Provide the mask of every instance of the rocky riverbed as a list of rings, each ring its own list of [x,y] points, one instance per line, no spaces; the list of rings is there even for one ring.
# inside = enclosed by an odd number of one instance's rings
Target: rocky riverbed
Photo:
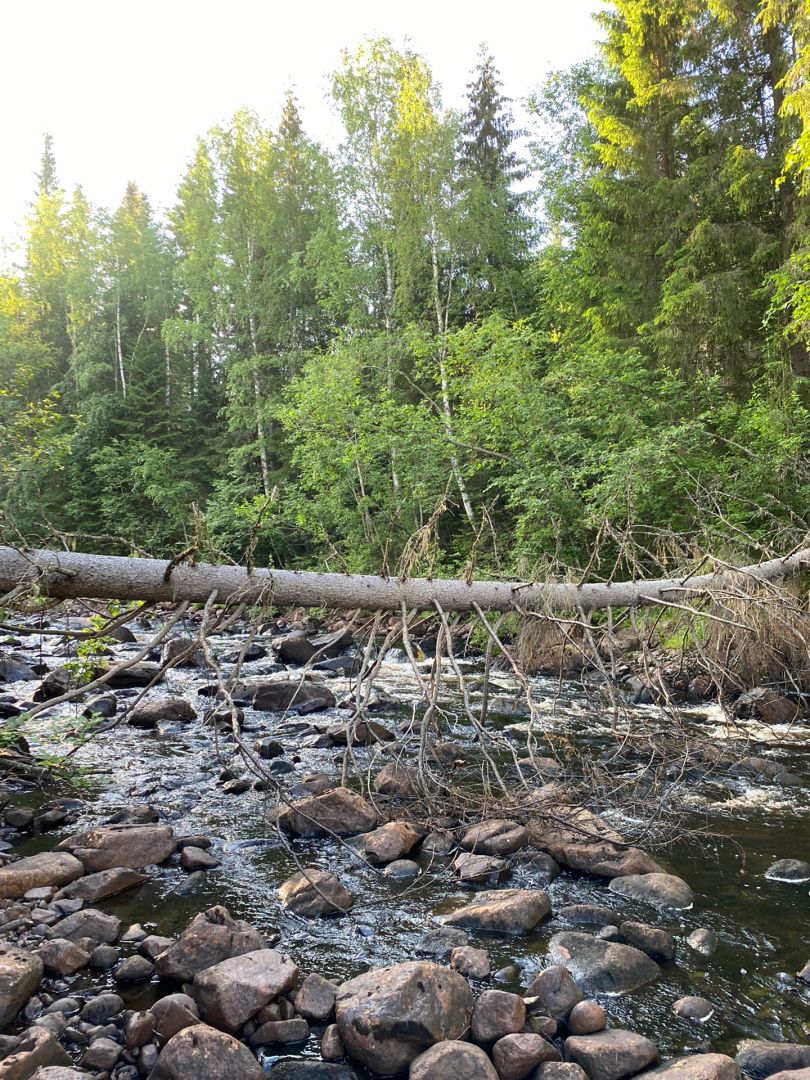
[[[252,642],[237,694],[244,738],[273,778],[256,784],[223,730],[205,719],[218,707],[204,658],[192,652],[130,708],[160,656],[141,662],[112,690],[51,708],[25,726],[34,750],[52,753],[69,749],[68,732],[102,728],[74,756],[83,786],[42,790],[28,759],[9,749],[0,759],[7,777],[0,791],[0,1078],[138,1077],[173,1078],[329,1077],[338,1080],[375,1075],[562,1080],[612,1080],[657,1069],[701,1078],[761,1077],[810,1068],[810,730],[794,714],[769,724],[755,711],[731,724],[711,703],[684,711],[682,722],[702,739],[695,763],[663,778],[659,797],[682,807],[682,828],[668,850],[631,841],[644,822],[631,803],[598,818],[561,789],[550,757],[531,782],[547,817],[491,814],[484,820],[422,813],[412,794],[412,762],[398,753],[421,692],[412,668],[393,652],[377,673],[374,718],[353,735],[355,764],[372,781],[366,798],[343,770],[355,651],[346,636],[314,644],[330,655],[298,690],[297,666],[310,658],[312,639],[275,626]],[[616,758],[616,743],[597,689],[535,678],[531,726],[515,680],[501,671],[490,689],[489,721],[517,750],[500,763],[509,776],[530,735],[542,745],[573,745],[600,760]],[[32,633],[6,645],[0,713],[10,720],[31,701],[54,699],[77,670],[76,644]],[[448,773],[480,751],[449,670],[440,698],[449,746],[434,755]],[[668,720],[652,705],[632,709],[633,728],[648,753]],[[225,673],[238,655],[245,634],[238,629],[209,643]],[[131,625],[106,662],[135,654],[155,628]],[[624,754],[620,779],[640,774],[639,753]],[[465,662],[474,699],[481,662]],[[184,649],[182,627],[167,651]]]

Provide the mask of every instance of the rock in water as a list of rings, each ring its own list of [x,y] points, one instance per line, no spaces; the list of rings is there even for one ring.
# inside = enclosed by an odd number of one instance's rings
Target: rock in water
[[[262,1008],[279,995],[290,989],[299,973],[297,965],[273,949],[259,949],[223,961],[197,974],[193,984],[193,993],[203,1019],[234,1033]]]
[[[147,1080],[227,1080],[264,1080],[264,1071],[252,1053],[240,1041],[203,1023],[181,1030],[167,1042]]]
[[[515,853],[528,842],[528,830],[518,823],[507,819],[496,819],[475,826],[468,830],[461,841],[461,846],[466,850],[477,854],[501,857]]]
[[[79,899],[91,903],[120,893],[143,883],[148,880],[147,876],[125,867],[116,867],[85,876],[67,885],[57,894],[56,899]]]
[[[642,1073],[636,1080],[686,1080],[740,1080],[740,1070],[735,1061],[724,1054],[712,1053],[696,1054],[667,1061],[657,1068]],[[808,1080],[795,1074],[791,1074],[790,1080]]]
[[[587,934],[575,932],[561,932],[552,937],[549,950],[551,959],[568,968],[584,990],[590,993],[625,993],[655,980],[660,972],[658,965],[644,953],[632,947],[595,938]]]
[[[335,834],[341,836],[348,836],[370,831],[376,824],[376,814],[369,804],[360,796],[346,788],[339,787],[321,794],[303,799],[290,806],[285,806],[279,815],[278,822],[281,828],[298,836],[305,837]]]
[[[499,1080],[498,1073],[485,1052],[472,1044],[455,1041],[443,1041],[436,1044],[413,1061],[410,1068],[409,1080],[484,1080]]]
[[[738,1047],[736,1061],[742,1071],[755,1080],[763,1080],[775,1073],[787,1070],[796,1070],[810,1068],[810,1045],[804,1044],[743,1040]]]
[[[658,908],[683,910],[693,907],[694,895],[688,884],[682,879],[674,875],[659,873],[647,873],[649,874],[627,875],[610,880],[609,890],[626,898],[648,903]]]
[[[50,1066],[71,1067],[71,1060],[51,1032],[40,1026],[34,1026],[17,1038],[13,1046],[0,1063],[0,1076],[9,1080],[28,1080],[38,1074],[38,1070]]]
[[[646,1068],[658,1060],[658,1048],[648,1039],[635,1033],[619,1029],[612,1029],[591,1035],[569,1037],[564,1044],[564,1056],[566,1061],[572,1061],[581,1066],[592,1080],[621,1080]]]
[[[263,948],[263,940],[257,931],[246,922],[233,919],[227,909],[217,905],[196,916],[178,939],[156,958],[155,965],[158,974],[182,982],[190,982],[197,973],[226,959]]]
[[[547,894],[541,890],[519,889],[509,889],[483,893],[469,904],[445,916],[443,921],[446,925],[463,927],[490,932],[514,934],[528,933],[550,914],[550,902]]]
[[[553,966],[541,971],[528,988],[527,997],[537,998],[546,1014],[556,1020],[565,1020],[571,1011],[584,997],[582,990],[566,968],[559,966]]]
[[[170,826],[154,825],[129,825],[123,824],[97,827],[68,837],[57,846],[57,851],[70,851],[82,862],[87,871],[99,871],[120,867],[136,869],[163,862],[175,852],[176,843]]]
[[[309,867],[294,874],[279,887],[278,896],[284,906],[296,914],[306,917],[315,917],[337,915],[345,913],[352,907],[353,897],[334,875],[314,867]]]
[[[794,859],[785,859],[776,862],[766,871],[765,876],[768,880],[794,884],[802,884],[810,881],[810,863]]]
[[[84,874],[83,864],[74,856],[57,851],[40,853],[0,867],[0,900],[20,898],[31,889],[47,886],[58,887],[67,885]]]
[[[405,1070],[416,1057],[436,1042],[459,1039],[468,1029],[473,1009],[473,998],[466,980],[456,972],[429,962],[408,962],[381,969],[375,969],[346,982],[339,988],[336,1001],[336,1021],[341,1038],[349,1054],[374,1072],[391,1075]]]
[[[0,948],[0,1030],[6,1027],[38,987],[43,976],[44,968],[42,959],[22,949],[2,944]]]

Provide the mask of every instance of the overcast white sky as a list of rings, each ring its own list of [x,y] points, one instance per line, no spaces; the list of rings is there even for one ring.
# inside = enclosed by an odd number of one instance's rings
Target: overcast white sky
[[[548,71],[590,56],[597,31],[590,16],[601,0],[401,0],[397,3],[368,0],[105,0],[0,0],[3,33],[0,42],[0,100],[3,110],[0,173],[0,239],[13,240],[31,199],[45,130],[54,136],[59,178],[67,189],[80,182],[93,203],[117,206],[129,178],[136,181],[156,206],[169,204],[197,137],[244,105],[274,123],[287,85],[295,86],[308,132],[330,144],[338,129],[327,100],[326,77],[338,60],[341,47],[352,47],[365,34],[386,34],[409,42],[428,59],[450,105],[459,103],[480,43],[486,40],[501,70],[506,93],[518,100],[539,83]]]

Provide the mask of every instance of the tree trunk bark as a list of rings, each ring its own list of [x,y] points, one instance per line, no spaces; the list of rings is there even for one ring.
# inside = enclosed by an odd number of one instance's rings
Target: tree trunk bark
[[[430,610],[437,601],[445,611],[550,611],[647,606],[660,601],[681,603],[685,598],[717,587],[741,574],[747,581],[771,582],[810,569],[810,547],[788,556],[733,570],[676,578],[577,585],[425,579],[276,570],[248,570],[233,566],[180,564],[170,570],[168,561],[42,550],[26,551],[0,546],[0,597],[28,581],[50,598],[85,598],[206,603],[215,591],[217,602],[267,603],[276,606],[318,606],[400,612],[403,602],[407,609]]]

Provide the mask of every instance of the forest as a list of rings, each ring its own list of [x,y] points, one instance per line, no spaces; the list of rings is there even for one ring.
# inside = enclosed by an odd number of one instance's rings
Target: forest
[[[798,0],[617,0],[598,15],[599,57],[546,79],[525,104],[531,121],[521,130],[503,93],[496,59],[482,45],[461,111],[448,110],[427,62],[413,49],[379,37],[344,52],[329,82],[344,139],[333,153],[307,136],[293,91],[271,125],[247,109],[200,137],[167,215],[156,213],[134,180],[111,213],[60,185],[57,149],[46,135],[20,257],[0,278],[0,520],[5,544],[63,542],[87,551],[168,557],[192,543],[207,554],[274,567],[531,576],[554,564],[583,567],[601,545],[625,558],[631,530],[633,570],[670,549],[789,551],[807,530],[810,440],[810,3]]]

